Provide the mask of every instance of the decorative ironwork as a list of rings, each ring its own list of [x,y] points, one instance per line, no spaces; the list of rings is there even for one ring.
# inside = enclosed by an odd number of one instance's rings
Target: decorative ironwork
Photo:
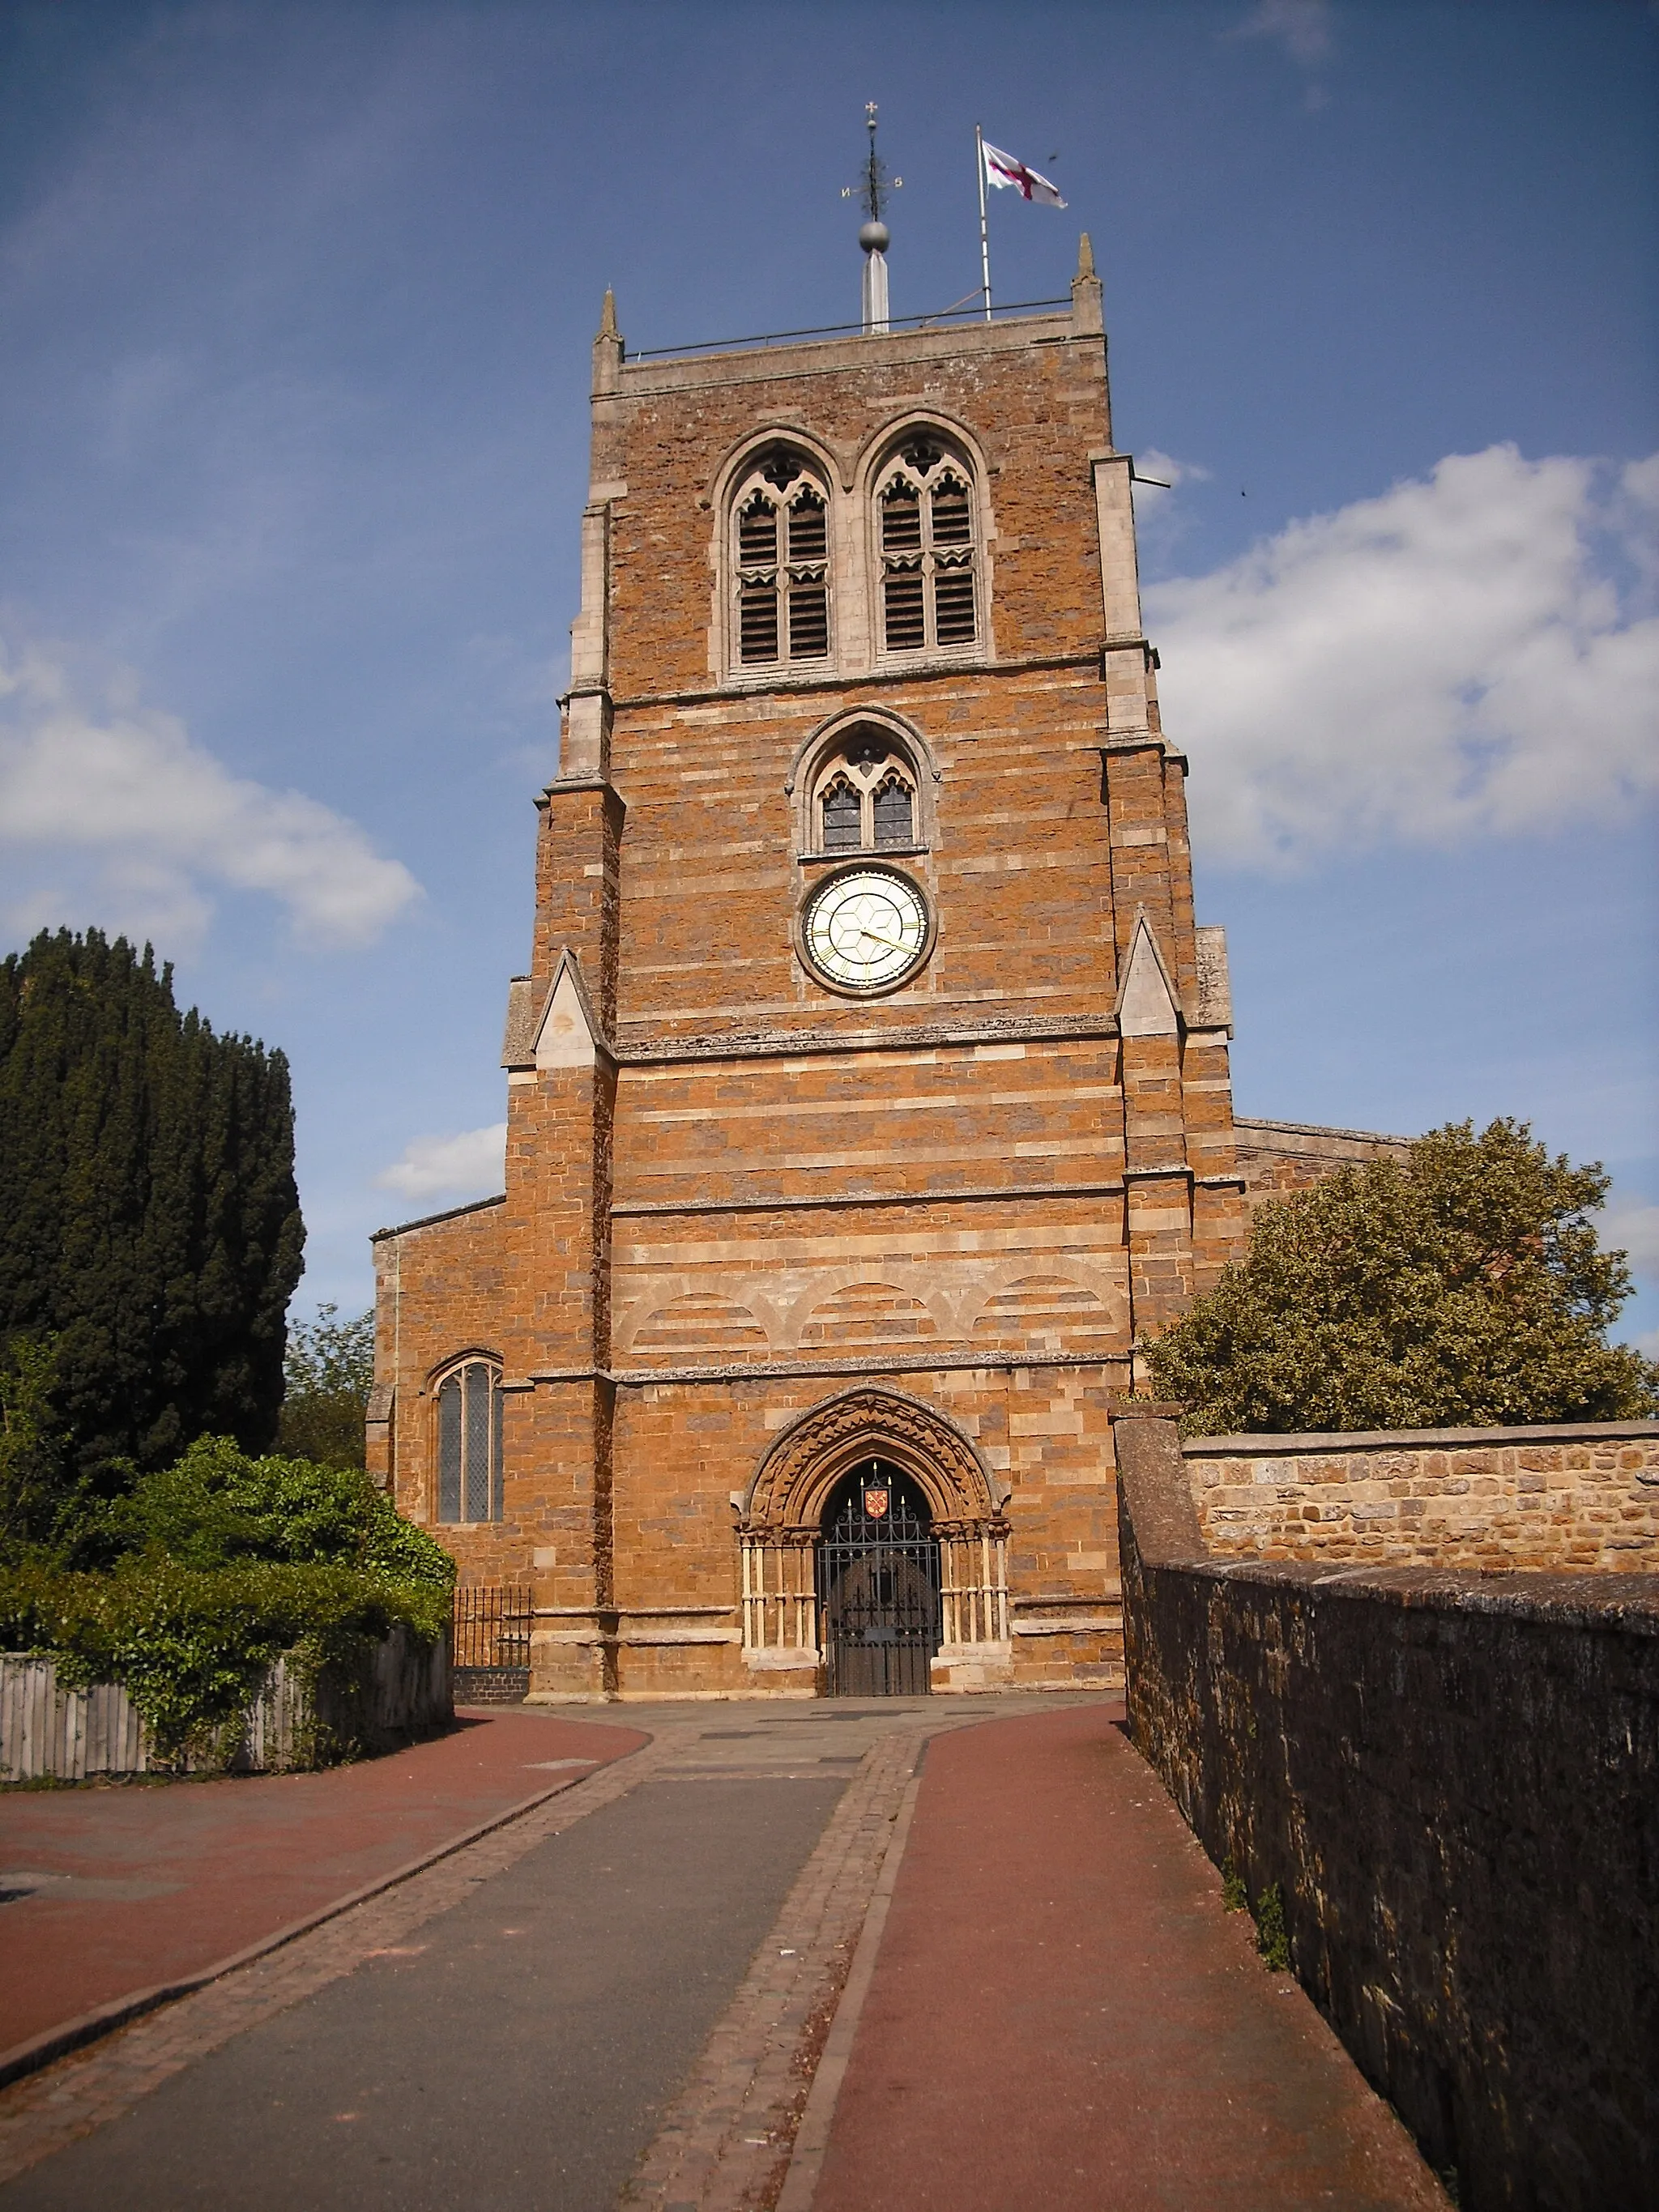
[[[834,1696],[927,1695],[930,1688],[930,1661],[939,1647],[939,1548],[921,1492],[890,1465],[873,1460],[849,1478],[842,1496],[831,1503],[818,1555],[817,1577],[829,1694]]]
[[[866,107],[869,146],[859,185],[842,188],[842,199],[857,198],[869,222],[878,223],[883,221],[890,191],[903,188],[902,177],[890,177],[885,164],[877,151],[878,104],[867,101]]]

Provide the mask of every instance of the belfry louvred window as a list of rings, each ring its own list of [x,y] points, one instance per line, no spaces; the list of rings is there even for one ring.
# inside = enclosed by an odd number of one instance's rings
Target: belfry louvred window
[[[930,439],[915,439],[894,459],[877,491],[877,512],[880,570],[882,642],[887,652],[916,652],[974,643],[980,634],[973,488],[965,465]]]
[[[499,1371],[491,1362],[474,1357],[453,1368],[439,1382],[436,1391],[438,1484],[437,1517],[440,1523],[493,1521],[502,1518],[501,1401]]]
[[[767,452],[740,483],[734,506],[738,659],[744,667],[825,659],[830,652],[828,505],[823,489],[800,458],[781,447]]]

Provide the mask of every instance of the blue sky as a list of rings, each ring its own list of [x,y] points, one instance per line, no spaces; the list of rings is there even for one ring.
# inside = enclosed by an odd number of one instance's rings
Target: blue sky
[[[1143,562],[1170,727],[1190,751],[1200,915],[1231,933],[1240,1112],[1396,1131],[1507,1111],[1615,1176],[1613,1221],[1645,1278],[1626,1333],[1659,1334],[1654,842],[1659,599],[1659,18],[1644,4],[1267,4],[465,5],[383,0],[10,3],[0,15],[0,920],[8,945],[43,925],[99,923],[150,936],[210,1019],[283,1045],[294,1064],[309,1267],[296,1307],[368,1303],[369,1231],[489,1188],[504,985],[528,948],[534,794],[553,770],[585,473],[587,349],[607,283],[634,347],[842,321],[858,309],[854,180],[871,98],[894,171],[894,312],[942,308],[977,283],[972,125],[1060,183],[1066,213],[993,199],[993,280],[1008,303],[1063,293],[1087,227],[1105,280],[1117,440],[1176,487],[1143,494]]]

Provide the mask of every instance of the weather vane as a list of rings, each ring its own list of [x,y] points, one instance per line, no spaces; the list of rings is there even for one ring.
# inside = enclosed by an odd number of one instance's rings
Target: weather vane
[[[877,103],[871,101],[865,107],[870,143],[862,185],[842,188],[842,198],[852,198],[857,191],[866,216],[858,236],[866,257],[862,291],[862,327],[866,335],[884,335],[889,330],[888,283],[884,256],[890,237],[883,217],[889,191],[902,187],[902,178],[889,179],[877,148]]]
[[[869,222],[882,222],[890,191],[902,188],[902,177],[889,179],[877,147],[878,107],[874,101],[866,103],[866,112],[869,135],[869,148],[863,179],[859,185],[844,187],[841,196],[845,199],[859,197]]]

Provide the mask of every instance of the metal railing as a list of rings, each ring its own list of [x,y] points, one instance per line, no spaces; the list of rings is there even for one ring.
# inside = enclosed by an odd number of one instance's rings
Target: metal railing
[[[527,1668],[530,1663],[531,1632],[533,1616],[533,1591],[526,1587],[491,1583],[457,1585],[454,1594],[453,1623],[453,1661],[457,1668]]]
[[[793,343],[811,338],[863,334],[861,321],[832,325],[815,326],[727,339],[644,349],[623,348],[624,362],[688,357],[724,351]],[[987,319],[979,294],[970,295],[971,302],[921,315],[890,318],[888,335]],[[998,306],[990,319],[999,321],[1037,310],[1071,307],[1068,296]]]

